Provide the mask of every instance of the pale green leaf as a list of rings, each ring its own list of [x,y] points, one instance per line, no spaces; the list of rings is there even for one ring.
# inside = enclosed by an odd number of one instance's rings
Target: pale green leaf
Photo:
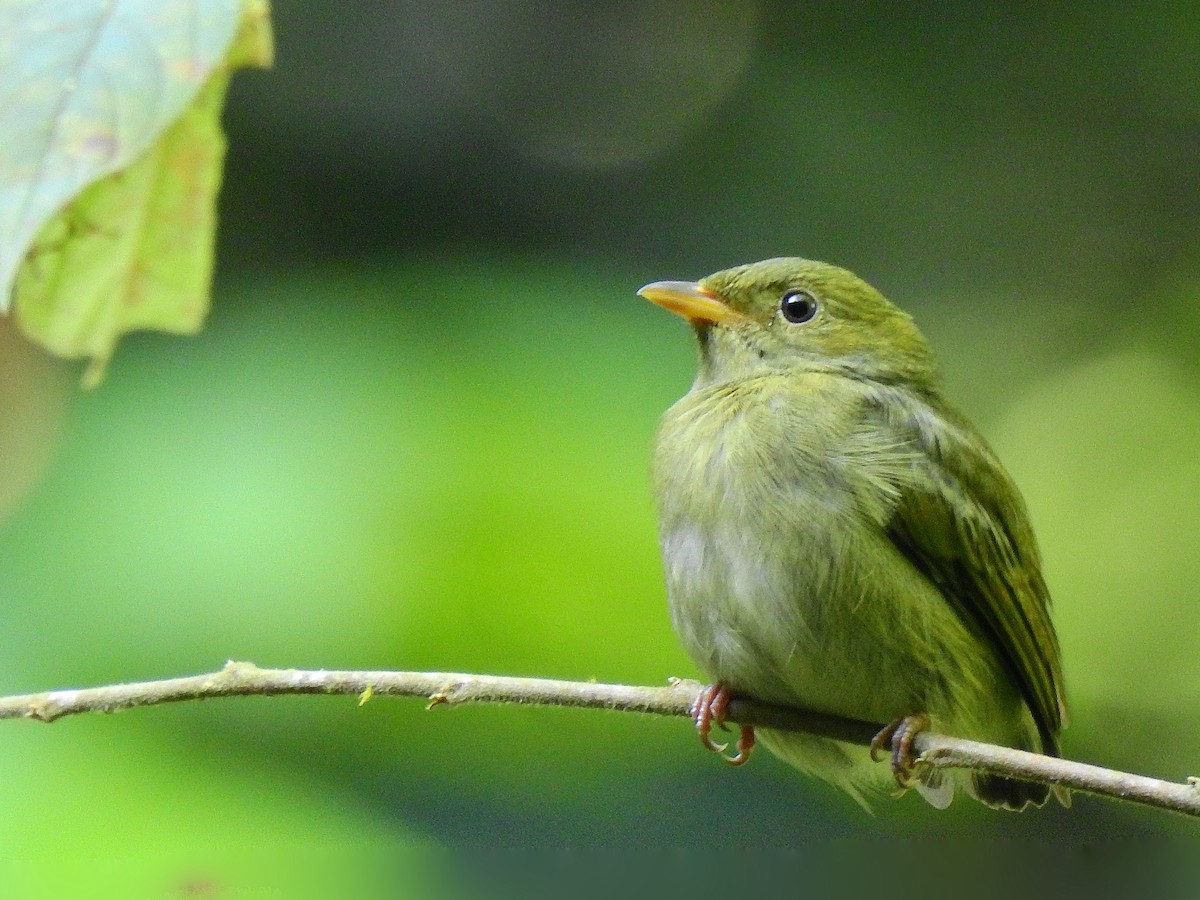
[[[0,75],[11,88],[0,106],[0,128],[7,138],[0,150],[0,302],[12,298],[23,331],[58,354],[94,358],[86,380],[96,381],[120,334],[143,327],[186,333],[198,329],[207,305],[214,225],[213,209],[224,148],[218,117],[232,66],[269,63],[270,45],[265,0],[75,0],[0,0]]]

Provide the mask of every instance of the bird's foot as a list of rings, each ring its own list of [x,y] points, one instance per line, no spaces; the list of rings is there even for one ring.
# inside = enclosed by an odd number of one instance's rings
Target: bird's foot
[[[896,719],[879,731],[872,740],[870,746],[870,753],[872,761],[879,761],[886,747],[890,747],[892,772],[897,782],[902,789],[908,788],[916,762],[913,753],[913,744],[918,734],[931,726],[930,718],[924,714],[913,714]]]
[[[728,705],[733,695],[721,681],[702,688],[691,710],[692,715],[703,746],[707,749],[720,754],[722,759],[732,765],[739,766],[748,761],[755,744],[755,735],[753,726],[742,724],[736,746],[736,754],[728,757],[724,753],[728,745],[714,742],[710,736],[713,724],[724,730],[728,730],[725,721]]]

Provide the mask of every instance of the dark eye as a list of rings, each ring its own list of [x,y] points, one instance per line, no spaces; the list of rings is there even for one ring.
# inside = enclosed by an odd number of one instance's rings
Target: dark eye
[[[816,314],[818,310],[818,301],[810,292],[803,290],[793,290],[788,292],[781,298],[780,309],[784,318],[792,324],[802,324],[811,320]]]

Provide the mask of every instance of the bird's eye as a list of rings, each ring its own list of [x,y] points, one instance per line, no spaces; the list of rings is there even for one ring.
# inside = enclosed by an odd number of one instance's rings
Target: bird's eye
[[[782,298],[780,304],[780,310],[784,318],[792,324],[802,324],[812,320],[818,310],[818,301],[810,292],[803,290],[790,290]]]

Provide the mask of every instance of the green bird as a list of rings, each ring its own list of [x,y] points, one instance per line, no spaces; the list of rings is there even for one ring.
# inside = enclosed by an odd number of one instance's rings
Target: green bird
[[[863,804],[893,777],[941,808],[951,801],[956,783],[989,806],[1017,809],[1045,803],[1049,787],[984,773],[953,773],[913,764],[912,739],[925,726],[953,735],[1057,756],[1066,716],[1060,654],[1036,542],[1019,490],[979,432],[943,395],[934,356],[911,318],[854,274],[836,266],[798,258],[777,258],[733,268],[694,282],[656,282],[638,294],[689,320],[699,344],[699,369],[691,390],[665,413],[655,440],[653,476],[672,625],[695,663],[715,682],[694,710],[704,743],[716,750],[707,733],[733,694],[888,725],[869,749],[811,734],[758,729],[762,743],[794,767],[837,784]],[[744,761],[754,743],[754,730],[743,728],[735,763]],[[893,752],[892,774],[871,760],[887,744]]]

